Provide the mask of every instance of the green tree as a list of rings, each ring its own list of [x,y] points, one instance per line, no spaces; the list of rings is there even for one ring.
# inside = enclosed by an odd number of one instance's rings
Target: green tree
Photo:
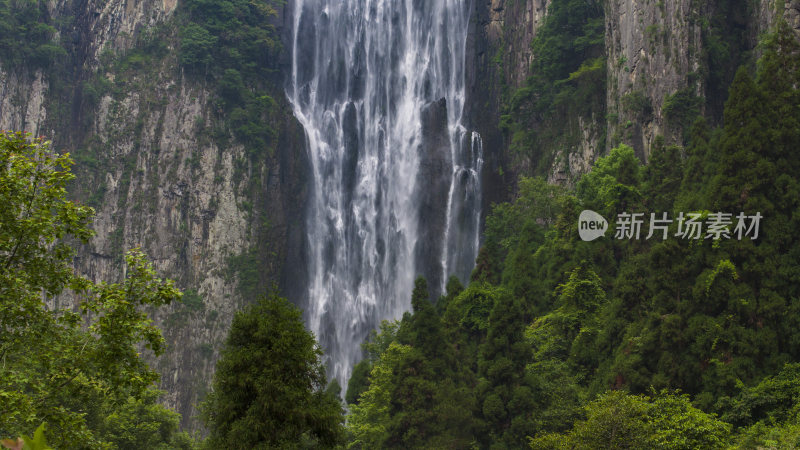
[[[565,434],[544,434],[530,440],[530,448],[543,449],[599,448],[610,449],[637,449],[641,448],[673,450],[684,449],[721,449],[726,448],[730,431],[730,425],[693,407],[686,396],[663,392],[656,395],[654,399],[639,395],[631,395],[622,391],[610,391],[601,395],[585,407],[586,418],[575,423],[574,428]]]
[[[657,394],[652,400],[648,415],[648,422],[652,425],[653,433],[650,437],[652,448],[669,450],[690,449],[718,449],[727,448],[731,428],[729,424],[718,419],[715,415],[706,413],[694,407],[691,403],[688,396],[675,394],[664,391]]]
[[[123,403],[109,409],[103,419],[101,430],[103,438],[115,447],[121,450],[132,450],[144,448],[157,450],[180,449],[191,450],[194,446],[194,442],[186,432],[178,432],[180,415],[157,403],[157,399],[162,392],[150,388],[140,399],[130,397]]]
[[[457,375],[456,361],[442,330],[441,320],[429,297],[426,280],[421,277],[416,280],[412,296],[413,315],[402,322],[398,335],[402,343],[408,343],[411,347],[398,364],[392,386],[391,395],[393,400],[389,409],[390,419],[388,423],[386,445],[393,447],[414,448],[423,448],[427,446],[465,446],[472,438],[470,392],[457,383],[463,378]]]
[[[399,370],[400,365],[407,354],[413,349],[409,346],[395,342],[391,342],[372,367],[369,377],[370,381],[369,387],[360,395],[358,404],[351,405],[351,413],[348,418],[347,427],[350,436],[348,448],[361,449],[368,449],[385,447],[385,443],[388,438],[387,427],[390,420],[390,410],[396,377],[394,374]]]
[[[658,139],[651,153],[648,165],[644,168],[642,177],[644,181],[643,194],[646,199],[647,209],[657,214],[671,211],[683,177],[683,169],[682,148],[674,145],[664,146],[663,139]]]
[[[420,350],[427,360],[447,363],[447,353],[443,337],[440,317],[430,300],[426,280],[420,276],[415,282],[415,286],[412,295],[412,308],[414,313],[408,326],[412,338],[411,345]],[[444,367],[437,367],[438,370],[448,370]]]
[[[54,154],[50,149],[50,142],[40,138],[29,140],[29,136],[20,132],[4,132],[0,137],[0,202],[4,206],[0,211],[0,268],[0,298],[16,298],[16,302],[4,306],[21,310],[37,304],[40,292],[50,296],[60,293],[66,286],[78,289],[88,286],[86,282],[73,274],[71,263],[75,250],[65,238],[70,236],[86,243],[93,234],[88,225],[94,212],[92,208],[80,205],[66,199],[66,183],[75,177],[69,170],[72,162],[68,155]],[[1,323],[5,329],[19,329],[19,324]],[[10,311],[3,318],[11,318],[15,315]]]
[[[369,378],[369,374],[372,368],[372,364],[368,359],[364,359],[353,367],[353,370],[348,385],[345,396],[345,402],[350,405],[358,404],[361,394],[369,388],[370,383]]]
[[[196,24],[189,24],[181,30],[180,64],[191,68],[204,67],[212,62],[212,52],[217,41],[216,37],[203,27]]]
[[[650,408],[644,397],[629,395],[621,391],[613,391],[603,395],[586,406],[586,419],[577,423],[569,435],[579,448],[633,449],[642,448],[648,448],[649,438],[652,431],[647,421],[647,415]]]
[[[367,382],[351,379],[350,388],[362,390],[357,404],[352,404],[348,425],[351,436],[350,444],[351,448],[415,448],[466,447],[473,440],[472,393],[464,382],[465,378],[453,354],[453,350],[443,331],[440,316],[430,300],[425,279],[417,278],[412,298],[413,313],[406,315],[397,328],[396,323],[383,322],[380,334],[376,333],[363,345],[368,357],[357,366],[359,371],[371,368]],[[451,282],[450,295],[455,295],[459,287]]]
[[[532,352],[524,338],[525,321],[521,304],[507,291],[501,291],[495,300],[489,319],[487,337],[479,352],[478,367],[479,380],[477,391],[477,399],[482,418],[486,425],[489,437],[494,441],[510,448],[518,447],[524,443],[525,436],[532,433],[534,407],[531,383],[527,378],[525,368],[532,359]]]
[[[600,285],[600,278],[590,269],[580,266],[570,273],[569,281],[557,287],[560,294],[555,310],[535,320],[525,333],[534,353],[533,362],[526,368],[533,381],[532,387],[537,411],[534,419],[537,431],[560,431],[569,423],[577,418],[584,392],[579,383],[591,378],[600,358],[600,353],[597,345],[599,330],[598,312],[605,302],[605,293]]]
[[[207,444],[211,448],[298,448],[310,445],[333,447],[343,442],[343,409],[339,400],[324,391],[327,384],[320,350],[312,334],[304,328],[300,311],[286,300],[273,293],[235,315],[214,376],[213,389],[202,406],[204,421],[210,432]]]
[[[613,149],[608,156],[597,161],[592,171],[583,176],[578,183],[576,190],[578,195],[583,200],[584,205],[599,212],[607,217],[613,217],[619,212],[627,211],[633,206],[637,204],[641,197],[639,186],[641,175],[641,163],[635,155],[633,148],[623,144]]]
[[[778,374],[764,378],[757,384],[742,390],[735,398],[729,400],[725,408],[726,412],[722,417],[726,420],[737,425],[750,425],[762,421],[770,424],[792,422],[800,415],[800,363],[786,364]]]
[[[101,415],[124,398],[140,399],[159,377],[141,358],[139,351],[142,345],[158,356],[163,350],[163,337],[141,308],[166,304],[182,296],[170,280],[159,279],[141,252],[134,249],[126,255],[127,273],[121,282],[95,284],[75,274],[72,268],[73,249],[68,240],[86,241],[92,234],[88,227],[93,211],[66,199],[65,184],[75,176],[69,172],[70,156],[53,153],[44,139],[30,139],[22,133],[5,132],[0,137],[0,255],[0,353],[4,362],[0,368],[0,399],[4,405],[0,418],[0,436],[14,437],[31,432],[43,422],[47,423],[47,439],[57,447],[82,445],[92,447],[102,446]],[[70,287],[79,307],[58,304],[55,297]]]
[[[354,366],[352,375],[348,383],[345,400],[350,405],[357,404],[362,393],[368,389],[370,385],[370,373],[374,365],[381,359],[382,355],[388,348],[391,343],[397,341],[397,333],[399,326],[399,321],[393,321],[383,320],[380,325],[379,330],[372,330],[366,341],[362,343],[361,347],[365,354],[365,358]]]

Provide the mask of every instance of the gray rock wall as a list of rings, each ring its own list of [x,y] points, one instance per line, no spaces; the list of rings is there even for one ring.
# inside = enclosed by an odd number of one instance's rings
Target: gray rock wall
[[[217,356],[235,311],[254,299],[240,296],[237,273],[230,268],[231,258],[255,249],[254,263],[262,288],[274,282],[289,290],[298,281],[290,267],[302,253],[306,166],[303,129],[293,118],[280,86],[272,93],[278,104],[271,126],[277,130],[277,141],[268,149],[256,149],[256,157],[233,139],[216,139],[214,88],[185,75],[177,62],[177,32],[169,26],[177,4],[176,0],[81,1],[50,3],[52,18],[73,16],[74,26],[61,34],[60,41],[68,48],[70,66],[66,72],[0,66],[0,127],[47,135],[59,152],[69,151],[77,161],[71,195],[96,206],[95,237],[79,254],[77,270],[97,280],[117,281],[121,276],[123,251],[141,246],[161,275],[175,279],[179,287],[197,293],[203,299],[203,306],[174,304],[154,312],[157,324],[163,328],[167,343],[166,354],[151,363],[162,373],[161,389],[166,390],[165,403],[182,413],[184,427],[197,429],[196,404],[209,386]],[[120,74],[101,62],[110,55],[119,58],[135,46],[141,33],[165,26],[167,54]],[[102,76],[112,88],[93,102],[86,99],[86,84]]]
[[[632,0],[610,0],[607,5],[606,15],[607,81],[607,99],[609,148],[621,142],[632,145],[641,159],[646,160],[656,136],[661,135],[670,143],[677,143],[676,130],[667,127],[662,112],[664,96],[686,87],[688,73],[698,70],[701,44],[700,25],[691,16],[699,12],[694,10],[691,2],[683,0],[666,0],[659,2],[643,2]],[[641,94],[649,103],[652,113],[643,118],[640,111],[633,111],[623,103],[623,98],[635,94]],[[698,89],[695,94],[702,95]]]

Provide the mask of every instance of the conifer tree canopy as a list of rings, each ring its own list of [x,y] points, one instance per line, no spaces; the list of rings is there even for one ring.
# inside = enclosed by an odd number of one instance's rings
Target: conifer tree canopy
[[[325,392],[326,376],[314,336],[304,328],[299,310],[277,294],[271,294],[235,316],[215,374],[213,389],[203,406],[205,422],[210,431],[208,444],[213,448],[247,449],[260,448],[297,448],[307,446],[333,447],[342,441],[343,436],[341,403],[337,397]]]

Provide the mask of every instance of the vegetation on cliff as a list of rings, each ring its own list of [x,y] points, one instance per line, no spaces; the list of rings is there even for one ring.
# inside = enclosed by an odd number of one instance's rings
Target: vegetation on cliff
[[[56,38],[57,30],[53,25],[52,20],[49,16],[45,2],[35,1],[24,1],[2,0],[0,4],[0,60],[12,67],[19,66],[25,66],[29,68],[41,68],[48,67],[65,56],[66,52]]]
[[[217,88],[219,120],[223,122],[237,140],[246,146],[252,158],[262,157],[261,153],[274,147],[276,102],[271,95],[282,94],[277,73],[282,52],[282,46],[272,21],[280,4],[278,0],[261,0],[257,1],[231,0],[221,2],[209,0],[186,0],[181,3],[178,34],[180,39],[179,60],[181,66],[194,78],[205,81],[211,80]]]
[[[530,171],[543,176],[554,163],[556,148],[574,145],[578,140],[576,132],[579,117],[590,120],[602,118],[605,114],[606,61],[603,4],[599,1],[564,0],[552,2],[531,46],[534,55],[530,71],[531,75],[521,87],[504,95],[503,114],[500,119],[500,126],[510,138],[509,149],[514,162],[518,162],[525,158],[530,158],[539,163]]]

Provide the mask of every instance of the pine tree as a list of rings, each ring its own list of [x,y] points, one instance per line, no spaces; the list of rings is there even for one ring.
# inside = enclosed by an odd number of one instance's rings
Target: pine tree
[[[489,326],[486,341],[480,349],[479,366],[478,406],[487,430],[493,441],[502,443],[510,448],[514,448],[524,444],[527,436],[532,432],[533,396],[529,381],[526,378],[525,369],[532,357],[530,346],[524,339],[525,320],[521,305],[511,294],[505,291],[496,298],[489,320]]]
[[[436,442],[451,444],[469,433],[469,426],[463,425],[470,420],[469,414],[470,408],[461,406],[464,395],[457,388],[453,370],[456,363],[449,351],[442,328],[441,320],[429,298],[426,280],[421,277],[416,280],[412,296],[413,313],[401,326],[400,339],[411,347],[399,363],[392,388],[392,402],[389,412],[391,418],[388,423],[386,445],[393,447],[414,448],[424,447]]]
[[[213,391],[203,405],[203,418],[210,432],[208,444],[213,448],[249,449],[254,448],[295,448],[312,445],[332,447],[343,442],[343,410],[338,399],[325,391],[326,379],[319,349],[312,334],[304,328],[299,310],[287,301],[273,293],[235,316],[214,376]]]

